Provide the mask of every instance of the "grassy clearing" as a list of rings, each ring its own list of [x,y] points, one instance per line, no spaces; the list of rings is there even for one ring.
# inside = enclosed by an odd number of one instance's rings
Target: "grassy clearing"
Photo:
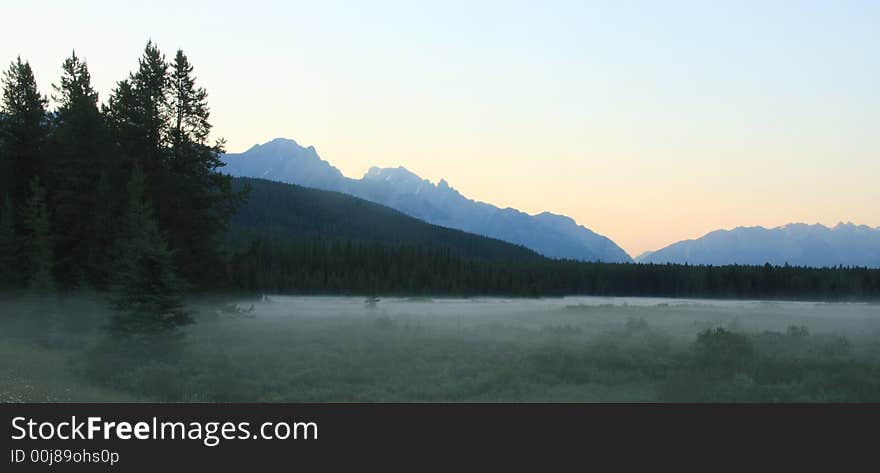
[[[85,380],[73,367],[75,361],[71,359],[72,352],[41,347],[37,344],[5,339],[0,342],[0,385],[0,402],[70,402],[83,401],[106,402],[120,402],[142,400],[150,400],[145,397],[108,389]]]
[[[483,402],[510,401],[522,402],[765,401],[880,401],[880,341],[876,306],[711,305],[658,303],[650,306],[561,304],[556,301],[380,302],[378,309],[365,308],[361,300],[337,298],[293,299],[263,304],[256,300],[254,318],[232,317],[221,309],[227,301],[198,301],[191,304],[198,322],[179,336],[125,341],[110,338],[103,328],[108,314],[99,298],[73,298],[34,305],[33,301],[2,301],[6,315],[0,335],[0,401],[13,401],[372,402],[376,401]],[[252,301],[238,302],[246,308]]]

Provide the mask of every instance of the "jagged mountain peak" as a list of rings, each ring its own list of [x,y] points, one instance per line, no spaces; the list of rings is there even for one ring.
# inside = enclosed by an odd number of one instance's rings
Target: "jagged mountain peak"
[[[255,144],[250,148],[246,152],[262,149],[289,150],[308,149],[299,145],[295,140],[287,138],[276,138],[265,143],[259,144]]]
[[[344,179],[342,173],[328,162],[320,158],[314,146],[303,147],[294,140],[285,138],[277,138],[268,142],[253,146],[244,153],[224,155],[224,166],[223,171],[233,176],[254,177],[266,179],[293,182],[311,187],[324,188]]]
[[[623,250],[609,239],[579,225],[569,217],[546,212],[533,217],[514,208],[501,209],[491,204],[475,201],[464,196],[442,179],[436,185],[402,166],[383,168],[373,166],[359,179],[346,178],[339,170],[320,158],[313,147],[304,148],[291,139],[275,139],[265,144],[256,146],[241,154],[227,154],[223,158],[227,165],[225,171],[234,176],[262,178],[345,193],[387,206],[433,224],[454,228],[522,245],[550,257],[597,261],[628,262],[633,260]]]
[[[376,166],[371,166],[362,179],[383,180],[411,181],[424,182],[430,182],[425,179],[423,179],[403,166],[385,168],[381,168]]]

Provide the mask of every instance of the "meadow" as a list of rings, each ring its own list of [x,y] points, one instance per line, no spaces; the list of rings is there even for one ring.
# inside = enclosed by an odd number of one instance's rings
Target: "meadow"
[[[173,334],[121,338],[106,331],[112,314],[103,296],[83,293],[49,298],[10,294],[0,299],[0,401],[325,402],[880,402],[880,304],[854,303],[579,297],[534,299],[516,298],[384,298],[371,302],[362,297],[206,296],[186,301],[195,322]]]

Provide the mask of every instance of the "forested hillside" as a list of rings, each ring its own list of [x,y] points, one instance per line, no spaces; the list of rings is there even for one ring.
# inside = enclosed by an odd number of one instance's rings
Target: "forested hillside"
[[[236,253],[231,264],[230,274],[237,288],[257,292],[339,294],[457,295],[548,296],[577,295],[817,300],[826,301],[880,300],[880,270],[863,268],[819,268],[756,266],[697,266],[666,264],[594,263],[540,259],[495,261],[464,257],[449,250],[433,250],[417,245],[319,239],[307,240],[268,238],[256,238],[246,251]]]
[[[233,178],[233,189],[237,192],[247,191],[248,197],[232,219],[234,238],[239,244],[251,240],[255,235],[272,236],[279,240],[302,240],[321,239],[331,241],[355,240],[365,242],[376,242],[394,245],[404,244],[417,245],[436,250],[447,249],[460,256],[494,260],[539,259],[537,254],[521,246],[427,223],[387,207],[341,193],[312,189],[289,184],[250,178]]]
[[[233,191],[247,191],[248,197],[233,217],[229,239],[235,251],[229,270],[230,284],[239,289],[261,292],[308,293],[498,295],[532,296],[580,294],[630,296],[750,298],[799,298],[826,300],[880,298],[880,270],[857,268],[809,268],[765,266],[708,266],[589,263],[544,258],[523,247],[421,222],[398,211],[344,194],[258,179],[234,178]]]

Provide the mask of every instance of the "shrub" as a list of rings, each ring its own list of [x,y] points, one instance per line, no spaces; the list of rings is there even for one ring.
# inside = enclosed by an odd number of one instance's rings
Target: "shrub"
[[[693,346],[694,362],[704,373],[714,376],[728,376],[745,371],[751,366],[754,356],[754,350],[747,336],[719,327],[702,331]]]

